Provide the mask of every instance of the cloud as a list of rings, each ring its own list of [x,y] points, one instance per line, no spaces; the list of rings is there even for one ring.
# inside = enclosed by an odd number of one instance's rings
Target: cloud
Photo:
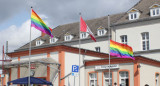
[[[52,28],[57,26],[60,25],[73,22],[78,22],[79,20],[79,12],[81,12],[84,19],[91,19],[108,15],[109,14],[113,14],[127,11],[129,9],[135,4],[140,0],[137,0],[92,0],[0,0],[0,10],[1,14],[0,19],[0,23],[5,22],[7,22],[7,20],[12,18],[13,16],[17,15],[21,12],[25,11],[29,13],[31,12],[30,7],[33,6],[33,8],[40,17],[42,17],[42,18],[48,26]],[[1,48],[4,43],[5,46],[5,42],[8,41],[9,43],[9,51],[12,51],[18,48],[28,42],[29,42],[29,34],[30,24],[30,20],[28,20],[21,25],[22,26],[17,26],[13,24],[12,26],[7,26],[10,27],[0,31],[1,36],[0,37],[0,53],[2,49]],[[33,29],[32,32],[32,39],[37,38],[35,37],[40,36],[40,31]]]
[[[2,52],[1,50],[2,50],[1,46],[6,45],[6,41],[8,41],[8,51],[11,52],[16,49],[25,44],[29,42],[30,38],[30,20],[27,20],[27,21],[23,23],[20,27],[18,27],[14,25],[13,25],[8,28],[1,31],[0,32],[1,35],[0,38],[1,41],[0,42],[0,52]],[[39,36],[40,36],[41,32],[38,30],[34,28],[31,28],[31,32],[32,32],[31,36],[32,40]]]
[[[0,0],[0,12],[2,12],[0,18],[1,19],[0,22],[3,22],[22,11],[28,11],[26,12],[30,13],[30,7],[33,6],[33,9],[39,14],[44,14],[48,17],[47,21],[48,21],[52,28],[62,24],[70,23],[71,22],[75,22],[79,21],[79,13],[80,11],[85,19],[90,19],[108,15],[109,14],[113,14],[123,12],[127,10],[133,6],[133,5],[139,1],[139,0],[100,0]]]

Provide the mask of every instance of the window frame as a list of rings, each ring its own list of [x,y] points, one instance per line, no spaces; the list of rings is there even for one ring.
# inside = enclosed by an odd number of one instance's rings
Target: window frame
[[[118,81],[117,86],[120,86],[120,72],[128,72],[128,86],[130,86],[130,70],[126,69],[120,69],[119,71],[118,69],[117,76],[118,74],[117,78],[118,76],[118,80],[117,83]]]
[[[120,72],[119,73],[119,78],[120,76],[119,80],[119,84],[122,84],[122,78],[124,80],[125,84],[126,86],[126,84],[125,80],[128,79],[129,80],[129,76],[128,78],[129,74],[127,71],[122,71]],[[121,77],[121,73],[124,73],[124,77]],[[129,83],[129,81],[127,82]]]
[[[142,43],[142,49],[143,51],[150,50],[150,44],[149,37],[150,39],[149,34],[149,32],[145,32],[141,33],[142,40],[141,38],[142,42],[141,45]]]
[[[137,11],[129,13],[129,20],[134,20],[139,19],[139,13],[140,12]]]
[[[106,78],[105,77],[105,73],[108,73],[108,74],[109,75],[109,74],[108,70],[107,72],[106,70],[104,73],[103,71],[102,80],[102,86],[107,86],[105,85],[105,81],[106,79],[109,80],[109,78],[109,76],[108,76],[108,78]],[[110,72],[110,81],[112,82],[110,82],[111,84],[109,85],[113,86],[113,72]]]
[[[43,44],[43,42],[40,38],[40,40],[36,40],[36,46],[39,46]]]
[[[101,50],[100,46],[96,47],[95,46],[95,51],[98,52],[102,51]]]
[[[157,81],[159,81],[160,73],[156,73],[155,76],[155,84],[156,82],[155,86],[159,86],[160,83]],[[158,78],[157,76],[158,74]]]
[[[69,41],[72,40],[73,36],[72,38],[72,35],[65,35],[64,38],[65,41]]]
[[[150,16],[152,17],[156,16],[160,16],[160,7],[156,7],[158,8],[151,8],[150,11]]]
[[[54,43],[59,39],[55,38],[51,38],[50,36],[50,44]],[[53,42],[53,40],[54,40],[54,41]]]
[[[97,32],[98,36],[104,36],[105,35],[107,31],[104,29],[98,29]]]
[[[128,40],[127,35],[122,35],[120,36],[121,42],[121,43],[126,44],[128,44]]]
[[[93,84],[94,82],[94,86],[97,86],[98,86],[98,73],[94,71],[92,72],[88,72],[88,86],[92,86],[91,83],[91,81],[94,81]],[[90,78],[90,74],[95,74],[97,76],[93,79]],[[96,84],[97,84],[97,85],[96,85]]]
[[[80,35],[80,39],[84,39],[88,37],[89,34],[85,32],[81,32]]]

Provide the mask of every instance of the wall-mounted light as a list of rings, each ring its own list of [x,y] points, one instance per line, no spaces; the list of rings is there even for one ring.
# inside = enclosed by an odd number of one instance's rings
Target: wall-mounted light
[[[142,66],[139,64],[138,63],[137,68],[140,68]]]

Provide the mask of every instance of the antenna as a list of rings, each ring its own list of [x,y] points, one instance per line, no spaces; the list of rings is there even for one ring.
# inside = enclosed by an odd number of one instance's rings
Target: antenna
[[[8,53],[8,41],[6,41],[6,53]]]

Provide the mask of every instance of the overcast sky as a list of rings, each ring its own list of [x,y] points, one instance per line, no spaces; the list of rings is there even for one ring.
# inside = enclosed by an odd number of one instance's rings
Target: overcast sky
[[[79,12],[81,12],[84,20],[96,18],[101,17],[108,15],[115,14],[123,12],[125,12],[135,5],[139,0],[0,0],[0,58],[2,55],[1,56],[2,49],[2,45],[6,45],[5,44],[7,40],[9,43],[9,52],[10,52],[25,44],[30,41],[29,40],[30,18],[31,12],[30,7],[33,6],[34,11],[40,16],[49,27],[53,28],[59,25],[75,22],[79,22]],[[32,31],[32,39],[34,39],[39,36],[40,36],[40,31],[37,30],[33,28]]]

